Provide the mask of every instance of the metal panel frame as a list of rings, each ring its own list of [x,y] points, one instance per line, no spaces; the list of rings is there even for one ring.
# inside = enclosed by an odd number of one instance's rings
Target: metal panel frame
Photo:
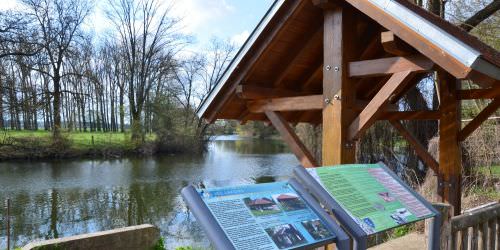
[[[333,197],[320,185],[317,182],[307,171],[304,167],[300,166],[293,170],[295,176],[300,180],[307,190],[313,194],[317,199],[335,215],[335,217],[344,228],[351,236],[353,239],[354,245],[354,249],[363,250],[367,248],[367,234],[362,229],[347,213]],[[405,183],[384,164],[382,163],[378,163],[386,172],[405,188],[421,202],[426,207],[432,212],[434,213],[434,216],[430,217],[431,221],[431,232],[428,239],[428,249],[434,250],[435,249],[439,249],[440,241],[441,214],[426,200]]]
[[[181,190],[181,195],[191,210],[198,222],[204,230],[212,244],[218,249],[227,250],[234,250],[235,248],[230,240],[226,235],[221,227],[201,198],[197,190],[193,185],[189,185]],[[288,182],[307,204],[335,235],[333,240],[339,250],[350,250],[350,240],[347,234],[342,229],[324,210],[317,202],[296,179],[291,178]],[[298,249],[306,248],[308,249],[325,245],[332,242],[328,240],[305,246]]]

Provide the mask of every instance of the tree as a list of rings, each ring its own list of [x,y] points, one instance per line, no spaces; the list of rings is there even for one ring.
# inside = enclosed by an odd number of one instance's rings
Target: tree
[[[48,71],[38,68],[37,70],[49,76],[53,84],[53,132],[54,137],[58,138],[60,134],[61,124],[61,79],[66,76],[63,72],[63,64],[71,50],[76,46],[77,36],[83,22],[92,9],[86,0],[22,0],[28,11],[28,15],[32,16],[35,21],[36,27],[39,33],[37,38],[37,42],[41,47],[45,56],[44,60],[48,63],[49,67]]]
[[[178,20],[168,17],[170,8],[162,6],[157,0],[108,0],[110,8],[107,12],[108,17],[114,25],[120,42],[125,61],[126,77],[132,133],[132,139],[136,141],[143,137],[143,127],[141,119],[145,104],[149,93],[155,83],[155,71],[160,62],[158,58],[171,58],[178,48],[180,37],[177,32],[177,26]]]

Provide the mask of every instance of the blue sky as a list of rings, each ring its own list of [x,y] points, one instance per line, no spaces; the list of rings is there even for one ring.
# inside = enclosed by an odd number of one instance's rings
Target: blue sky
[[[185,30],[197,37],[198,43],[206,43],[213,36],[232,40],[241,44],[248,36],[272,4],[273,0],[178,0],[174,2],[174,14],[184,17],[182,21],[186,26]]]
[[[191,35],[196,38],[192,48],[196,50],[204,47],[213,36],[224,39],[228,39],[238,44],[242,44],[266,12],[273,2],[273,0],[160,0],[165,5],[173,4],[171,14],[182,18],[182,28],[180,32]],[[87,24],[98,34],[110,27],[102,11],[105,0],[95,0],[96,7]],[[0,10],[11,9],[19,8],[18,0],[1,0]]]

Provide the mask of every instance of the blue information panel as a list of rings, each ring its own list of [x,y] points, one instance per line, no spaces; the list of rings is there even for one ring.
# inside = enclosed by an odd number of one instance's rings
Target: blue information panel
[[[197,189],[198,193],[219,225],[236,249],[292,249],[325,242],[332,242],[335,237],[333,233],[304,200],[287,181],[266,184],[206,189]]]

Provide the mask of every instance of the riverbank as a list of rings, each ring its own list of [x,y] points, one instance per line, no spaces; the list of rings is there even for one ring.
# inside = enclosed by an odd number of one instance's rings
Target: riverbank
[[[61,138],[57,141],[54,140],[50,131],[17,131],[8,130],[0,132],[0,160],[25,160],[52,159],[87,158],[119,158],[125,156],[150,156],[159,152],[164,153],[182,153],[187,150],[193,149],[193,140],[189,139],[174,139],[170,142],[159,144],[156,140],[156,134],[146,134],[143,141],[139,143],[132,141],[130,133],[108,132],[63,132]]]

